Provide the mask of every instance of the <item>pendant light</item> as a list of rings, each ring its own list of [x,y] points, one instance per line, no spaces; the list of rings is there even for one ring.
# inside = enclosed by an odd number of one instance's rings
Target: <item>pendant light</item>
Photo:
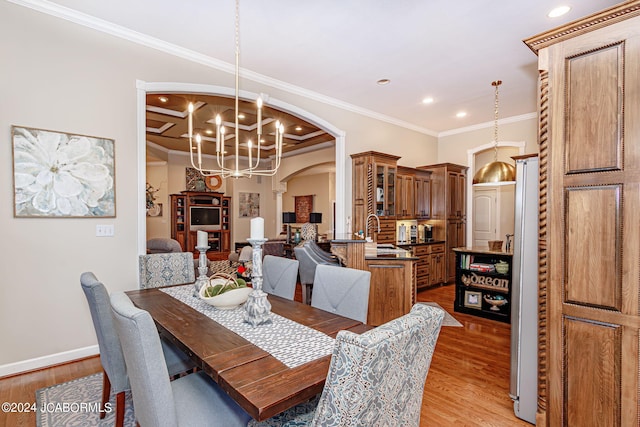
[[[494,118],[494,161],[484,166],[476,172],[473,178],[473,186],[494,186],[515,184],[515,166],[498,160],[498,88],[502,82],[498,80],[491,83],[495,87]]]

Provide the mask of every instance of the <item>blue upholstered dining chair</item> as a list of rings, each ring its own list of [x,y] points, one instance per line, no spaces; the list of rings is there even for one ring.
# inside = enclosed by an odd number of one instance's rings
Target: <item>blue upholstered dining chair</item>
[[[290,409],[276,416],[261,422],[250,421],[249,427],[350,426],[394,426],[419,427],[424,386],[444,316],[443,309],[418,304],[407,314],[360,335],[347,331],[340,331],[337,336],[325,385],[320,397]]]
[[[282,297],[290,300],[294,300],[296,283],[298,274],[298,269],[299,261],[270,255],[266,255],[263,260],[263,283],[262,288],[264,292]]]
[[[302,302],[310,305],[313,284],[315,276],[316,267],[319,265],[332,265],[339,266],[339,262],[337,260],[330,257],[320,256],[308,246],[316,242],[306,241],[302,244],[294,247],[295,258],[300,262],[299,269],[299,275],[302,288]]]
[[[367,319],[371,273],[367,271],[328,265],[318,265],[316,268],[311,306],[346,317],[366,323]]]
[[[163,426],[221,426],[225,427],[246,426],[251,417],[239,406],[212,380],[202,371],[187,375],[170,382],[168,378],[166,366],[163,362],[161,345],[154,322],[149,313],[134,306],[130,299],[122,291],[111,294],[111,309],[114,319],[115,327],[121,342],[131,385],[135,416],[140,426],[150,427]]]
[[[174,252],[170,253],[161,253],[140,255],[139,260],[140,289],[159,287],[171,285],[190,283],[195,282],[195,274],[193,253],[188,252]]]
[[[90,272],[83,272],[80,278],[81,286],[87,299],[98,342],[101,363],[103,368],[103,383],[102,408],[109,401],[112,390],[116,397],[116,426],[123,426],[124,417],[125,393],[130,387],[120,342],[116,333],[111,312],[109,297],[106,287]],[[166,341],[162,340],[162,349],[168,375],[173,376],[193,369],[194,365],[187,355]],[[105,412],[101,412],[100,418],[104,418]]]

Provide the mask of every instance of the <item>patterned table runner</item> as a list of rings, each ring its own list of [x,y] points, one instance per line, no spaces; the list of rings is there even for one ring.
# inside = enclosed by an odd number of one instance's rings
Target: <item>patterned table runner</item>
[[[292,368],[322,357],[331,354],[334,346],[334,339],[323,333],[271,312],[272,322],[254,327],[244,321],[244,306],[229,310],[220,310],[193,296],[193,284],[176,287],[164,288],[160,290],[186,304],[242,337],[256,346],[269,353],[288,367]]]

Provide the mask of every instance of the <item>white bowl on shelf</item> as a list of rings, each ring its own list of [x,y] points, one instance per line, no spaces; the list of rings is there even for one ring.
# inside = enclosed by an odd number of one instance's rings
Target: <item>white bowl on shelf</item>
[[[228,310],[233,309],[246,302],[250,293],[254,290],[250,287],[238,288],[213,297],[205,297],[204,293],[207,286],[203,286],[200,290],[200,298],[205,302],[219,309]],[[212,284],[216,284],[213,280]]]

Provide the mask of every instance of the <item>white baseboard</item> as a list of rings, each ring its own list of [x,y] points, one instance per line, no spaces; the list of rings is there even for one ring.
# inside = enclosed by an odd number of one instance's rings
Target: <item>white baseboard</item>
[[[86,347],[49,355],[8,364],[0,365],[0,378],[21,373],[48,367],[92,356],[99,354],[99,349],[98,345],[94,345]]]

